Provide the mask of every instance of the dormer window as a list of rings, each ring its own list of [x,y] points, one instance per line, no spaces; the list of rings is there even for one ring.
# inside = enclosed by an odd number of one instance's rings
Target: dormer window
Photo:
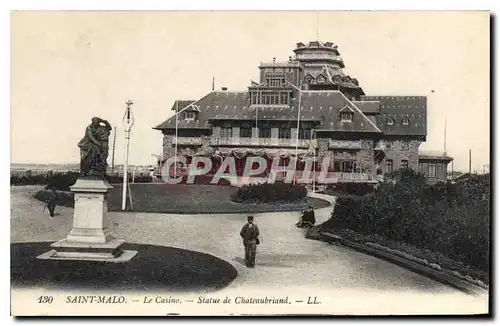
[[[306,76],[305,80],[306,84],[310,84],[314,82],[314,78],[310,75]]]
[[[354,113],[349,111],[345,111],[347,112],[341,112],[341,122],[352,122]]]
[[[194,120],[195,118],[195,112],[193,111],[186,111],[184,115],[185,120]]]
[[[403,117],[402,120],[402,125],[405,126],[409,126],[409,121],[408,117]]]
[[[341,122],[352,122],[354,114],[353,110],[348,106],[346,106],[340,110],[340,114]]]
[[[317,78],[317,82],[320,83],[325,83],[326,81],[326,80],[325,76],[321,75],[320,74]]]
[[[387,125],[390,126],[394,125],[394,119],[392,118],[388,118],[387,121]]]

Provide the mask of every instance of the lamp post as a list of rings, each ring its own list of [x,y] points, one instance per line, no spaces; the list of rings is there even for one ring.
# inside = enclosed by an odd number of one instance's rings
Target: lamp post
[[[123,180],[122,203],[122,211],[124,211],[126,207],[126,200],[128,181],[127,171],[128,167],[129,151],[129,147],[130,133],[131,129],[134,124],[134,118],[131,109],[131,105],[134,103],[130,100],[126,102],[127,106],[123,120],[124,124],[125,136],[125,146],[126,146],[125,150],[124,171]]]
[[[301,98],[302,92],[301,87],[301,82],[298,87],[291,83],[287,81],[288,84],[298,91],[299,95],[298,102],[298,109],[297,122],[296,139],[295,154],[296,158],[295,162],[294,181],[295,185],[296,183],[297,164],[298,162],[298,151],[299,137],[300,123],[301,103]]]

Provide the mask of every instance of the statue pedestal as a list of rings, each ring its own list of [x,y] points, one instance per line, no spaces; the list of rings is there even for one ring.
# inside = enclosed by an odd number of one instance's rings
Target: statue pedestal
[[[131,260],[137,253],[136,251],[123,250],[122,247],[125,241],[120,239],[115,239],[111,234],[109,230],[108,221],[107,195],[113,187],[105,180],[101,179],[78,179],[76,183],[70,187],[74,195],[74,208],[73,227],[66,238],[51,244],[52,250],[36,257],[40,259],[79,260],[106,261],[111,262],[126,262]]]

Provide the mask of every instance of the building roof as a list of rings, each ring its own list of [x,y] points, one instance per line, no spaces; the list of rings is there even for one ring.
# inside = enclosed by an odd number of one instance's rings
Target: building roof
[[[418,158],[419,160],[423,160],[442,161],[450,162],[454,159],[453,158],[446,155],[446,153],[437,151],[419,151]]]
[[[173,111],[179,110],[179,111],[183,109],[189,105],[195,102],[195,100],[175,100],[171,109]]]
[[[351,101],[359,108],[360,108],[363,113],[368,114],[378,114],[380,111],[380,101]]]
[[[301,107],[303,108],[300,112],[306,112],[306,116],[321,116],[321,124],[316,128],[317,130],[340,131],[371,132],[380,133],[380,129],[366,116],[362,112],[359,108],[339,91],[302,91]],[[353,119],[352,123],[348,122],[341,122],[340,117],[340,111],[346,107],[350,108],[354,113]]]
[[[380,113],[377,117],[377,124],[384,134],[391,135],[410,135],[427,136],[427,121],[426,96],[361,96],[362,101],[380,101]],[[403,125],[403,120],[406,118],[409,124],[407,126]],[[392,120],[393,124],[392,125],[388,124],[389,120]]]
[[[192,103],[198,108],[199,112],[195,120],[178,119],[178,128],[188,129],[211,128],[210,122],[214,120],[247,120],[254,121],[255,119],[268,120],[296,121],[298,112],[298,98],[293,99],[290,107],[278,106],[256,106],[250,106],[250,96],[248,92],[241,92],[215,91]],[[364,115],[359,107],[349,100],[339,91],[303,91],[301,97],[301,112],[300,117],[302,121],[316,121],[319,125],[316,130],[367,132],[381,133],[380,129],[377,128],[375,119]],[[350,108],[354,113],[353,122],[340,122],[340,111],[345,108]],[[175,129],[175,115],[154,128],[160,130]]]

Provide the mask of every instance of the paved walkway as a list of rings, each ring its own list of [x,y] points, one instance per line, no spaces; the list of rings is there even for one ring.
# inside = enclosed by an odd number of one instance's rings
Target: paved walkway
[[[109,212],[112,234],[127,241],[176,247],[208,253],[227,261],[237,268],[239,275],[228,287],[216,293],[217,296],[234,296],[251,293],[271,296],[292,295],[306,302],[309,296],[321,298],[329,303],[308,307],[333,313],[439,313],[464,313],[468,311],[484,311],[487,301],[471,297],[424,277],[382,260],[346,248],[304,238],[304,230],[294,227],[300,212],[287,212],[254,214],[256,223],[261,231],[261,244],[258,249],[256,269],[247,269],[243,263],[243,249],[238,230],[247,221],[244,214],[189,215]],[[48,214],[42,215],[43,203],[37,201],[31,196],[40,187],[11,187],[11,242],[55,241],[65,237],[71,228],[73,208],[57,207],[56,212],[61,214],[50,220]],[[332,207],[316,210],[318,223],[325,221],[330,215]],[[324,195],[314,194],[315,196],[331,199]],[[301,312],[296,306],[294,312]],[[265,306],[270,310],[274,306]]]

